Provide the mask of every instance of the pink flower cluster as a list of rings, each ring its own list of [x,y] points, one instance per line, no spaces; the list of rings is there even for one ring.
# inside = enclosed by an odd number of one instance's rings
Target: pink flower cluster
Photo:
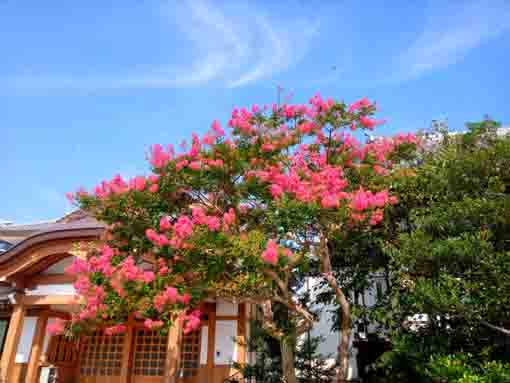
[[[335,104],[335,102],[332,98],[328,98],[325,102],[320,94],[321,93],[318,93],[312,97],[309,101],[309,102],[312,106],[311,110],[308,111],[308,116],[312,118],[315,118],[318,114],[326,112]]]
[[[104,333],[109,336],[119,334],[125,333],[127,329],[127,327],[123,324],[119,324],[105,328]]]
[[[79,314],[79,319],[82,320],[96,318],[99,312],[104,312],[106,309],[104,302],[106,295],[104,288],[96,285],[91,282],[88,275],[80,275],[74,284],[74,287],[77,293],[85,298],[86,303]]]
[[[200,328],[201,322],[200,318],[201,314],[200,310],[194,310],[189,314],[185,315],[184,320],[183,334],[187,334],[189,333]]]
[[[351,114],[352,113],[362,108],[367,108],[373,105],[371,103],[366,97],[363,98],[351,104],[348,110]]]
[[[111,263],[113,257],[117,252],[117,250],[112,248],[107,245],[103,245],[99,250],[100,252],[100,256],[94,255],[87,259],[83,259],[76,257],[74,259],[70,266],[66,267],[65,273],[72,275],[86,274],[92,272],[100,272],[104,274],[109,277],[111,277],[114,271],[114,269]]]
[[[113,256],[117,253],[116,249],[111,248],[107,245],[103,245],[100,250],[100,256],[94,256],[90,257],[86,263],[86,272],[102,272],[105,276],[110,277],[113,275],[114,269],[111,263]],[[85,267],[81,261],[75,260],[72,265],[68,268],[71,272],[79,269]]]
[[[150,164],[156,169],[165,167],[168,162],[173,159],[174,155],[174,149],[172,145],[168,146],[166,151],[161,145],[157,144],[152,146],[151,151],[150,160]]]
[[[112,195],[119,195],[127,193],[131,191],[137,191],[142,192],[146,190],[152,193],[156,193],[159,190],[158,183],[159,176],[153,174],[147,177],[138,176],[126,181],[119,175],[114,176],[110,181],[102,181],[99,185],[95,187],[94,192],[95,196],[100,199],[105,199]],[[78,198],[82,195],[87,195],[88,193],[84,191],[79,191],[74,194],[67,192],[67,198],[72,201],[73,201],[75,197]]]
[[[239,129],[242,134],[249,135],[255,130],[252,123],[253,113],[242,107],[239,111],[237,108],[232,111],[231,119],[227,122],[229,126],[235,129]]]
[[[129,281],[142,281],[146,284],[152,282],[155,278],[154,272],[150,271],[146,271],[137,266],[133,257],[129,256],[120,264],[120,271],[121,275],[125,277]]]
[[[266,245],[266,249],[262,252],[261,257],[264,262],[272,265],[276,265],[278,261],[279,253],[281,253],[286,256],[289,257],[293,256],[292,251],[286,248],[282,248],[277,245],[275,241],[269,240]]]
[[[191,236],[193,232],[193,225],[191,219],[187,216],[183,215],[178,218],[174,225],[172,224],[169,217],[162,217],[160,221],[160,230],[165,231],[173,230],[173,235],[170,240],[165,234],[160,234],[153,229],[147,229],[145,233],[147,238],[155,245],[160,247],[168,245],[177,248],[182,248],[185,240]]]
[[[181,294],[178,291],[175,287],[169,286],[165,290],[154,297],[153,300],[154,307],[160,312],[163,312],[165,305],[171,304],[175,304],[179,303],[185,305],[189,304],[190,300],[191,300],[191,296],[187,293]]]
[[[62,319],[58,318],[55,319],[57,320],[47,325],[47,330],[50,335],[61,335],[64,333],[66,325],[66,321]]]
[[[168,245],[178,249],[184,247],[186,241],[193,233],[193,229],[195,225],[206,225],[210,231],[219,231],[222,227],[226,232],[235,223],[236,219],[235,209],[231,208],[223,215],[223,220],[219,217],[215,215],[209,215],[200,207],[192,207],[192,216],[181,215],[173,225],[170,218],[166,216],[162,217],[159,224],[160,230],[164,232],[173,231],[170,240],[166,234],[160,234],[153,229],[147,229],[145,233],[147,238],[155,245],[160,247]]]
[[[370,218],[369,223],[372,225],[376,225],[383,220],[383,208],[389,204],[395,204],[398,200],[393,196],[389,196],[388,191],[384,190],[383,191],[374,193],[370,191],[367,191],[360,189],[352,194],[349,206],[351,210],[351,216],[354,221],[362,221],[366,219],[369,212],[370,214]]]
[[[158,320],[146,319],[144,322],[144,326],[148,329],[152,330],[161,328],[162,326],[163,328],[164,322],[160,320]]]
[[[72,275],[76,275],[89,272],[89,265],[87,261],[80,258],[76,257],[71,264],[71,265],[65,268],[65,273]]]
[[[330,165],[324,166],[318,170],[314,171],[309,166],[307,161],[301,161],[298,155],[288,172],[278,166],[273,166],[265,170],[250,172],[248,175],[257,177],[266,182],[270,182],[270,190],[273,198],[278,199],[285,193],[289,193],[295,196],[295,198],[303,202],[311,202],[317,199],[325,208],[338,207],[341,199],[346,199],[349,195],[343,191],[348,186],[348,182],[343,178],[343,169],[339,167]],[[322,162],[323,157],[319,156],[315,162],[318,163]]]

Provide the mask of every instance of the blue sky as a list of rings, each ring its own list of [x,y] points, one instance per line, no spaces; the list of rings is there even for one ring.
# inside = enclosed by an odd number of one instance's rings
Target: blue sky
[[[226,122],[232,107],[275,102],[277,85],[282,86],[295,102],[304,102],[317,91],[349,102],[364,96],[378,101],[381,117],[389,121],[378,133],[406,132],[428,127],[432,119],[448,118],[451,129],[461,129],[465,121],[481,119],[486,113],[506,124],[510,123],[509,95],[510,41],[510,1],[326,1],[197,1],[175,1],[69,2],[0,2],[0,158],[2,177],[0,192],[0,218],[22,223],[59,217],[71,208],[63,194],[80,186],[91,187],[103,179],[117,173],[127,176],[147,173],[145,154],[152,143],[178,143],[193,131],[205,132],[214,118]]]

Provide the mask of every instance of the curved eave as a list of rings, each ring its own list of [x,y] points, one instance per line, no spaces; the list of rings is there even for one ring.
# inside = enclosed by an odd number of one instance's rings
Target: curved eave
[[[88,240],[98,240],[104,231],[104,227],[100,226],[85,227],[64,229],[37,233],[29,237],[18,243],[0,255],[0,279],[6,276],[5,273],[12,274],[8,271],[15,263],[23,268],[27,267],[33,264],[31,257],[27,256],[26,263],[23,259],[25,255],[29,255],[33,250],[52,242],[70,242]]]

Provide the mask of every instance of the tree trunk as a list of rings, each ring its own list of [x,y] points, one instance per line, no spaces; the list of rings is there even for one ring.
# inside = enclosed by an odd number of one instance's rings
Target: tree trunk
[[[281,339],[280,344],[281,356],[282,372],[286,382],[289,383],[297,383],[297,376],[296,378],[294,351],[295,346],[295,342],[287,339]]]
[[[336,378],[337,383],[347,380],[348,371],[349,353],[349,346],[352,329],[352,322],[351,318],[350,305],[344,297],[343,302],[339,302],[341,307],[342,318],[340,340],[338,348],[338,359],[339,367]]]
[[[320,255],[323,274],[328,284],[335,294],[336,300],[340,308],[341,325],[340,328],[341,332],[339,340],[337,361],[338,367],[336,374],[336,383],[342,383],[347,380],[349,355],[349,346],[352,329],[352,319],[351,315],[350,304],[342,290],[338,284],[336,279],[332,272],[332,269],[329,251],[327,244],[327,238],[321,236],[320,247]]]

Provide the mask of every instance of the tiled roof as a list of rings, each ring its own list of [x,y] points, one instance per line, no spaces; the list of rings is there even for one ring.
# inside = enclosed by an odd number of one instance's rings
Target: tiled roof
[[[103,227],[104,225],[99,222],[91,217],[86,217],[75,221],[65,222],[48,222],[29,224],[19,224],[21,225],[14,224],[4,225],[0,225],[0,232],[8,233],[17,232],[29,232],[31,233],[52,231],[69,229],[88,228]]]

